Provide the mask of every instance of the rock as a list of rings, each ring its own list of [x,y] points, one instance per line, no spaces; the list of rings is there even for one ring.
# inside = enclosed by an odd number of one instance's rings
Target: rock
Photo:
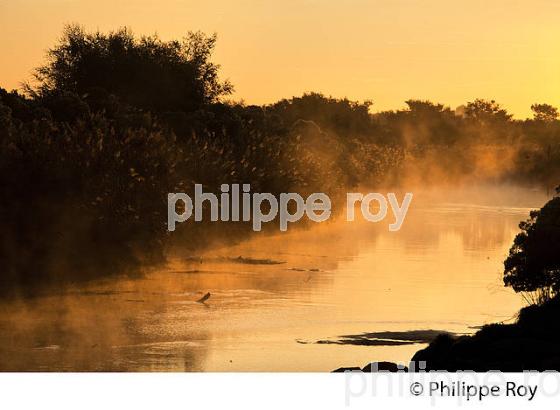
[[[342,367],[337,369],[333,371],[333,373],[356,372],[365,372],[369,373],[378,372],[408,372],[408,368],[405,366],[390,362],[371,362],[362,368],[356,367]]]
[[[367,365],[361,369],[363,373],[364,372],[370,373],[375,372],[408,372],[408,368],[406,366],[395,364],[397,363],[382,361],[384,362],[372,362]]]
[[[354,372],[361,372],[361,369],[358,367],[341,367],[331,372],[333,373],[337,373]]]

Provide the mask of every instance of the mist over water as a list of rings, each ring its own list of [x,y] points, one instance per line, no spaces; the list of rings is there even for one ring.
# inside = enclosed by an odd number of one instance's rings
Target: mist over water
[[[377,340],[369,347],[341,343],[341,336],[366,334],[427,337],[441,331],[468,333],[481,324],[511,319],[522,303],[522,298],[503,286],[503,263],[521,221],[545,203],[560,178],[559,109],[545,103],[532,104],[533,119],[515,120],[497,101],[476,99],[456,109],[426,100],[407,100],[405,110],[373,112],[372,102],[335,98],[312,92],[260,106],[227,100],[234,86],[221,78],[219,67],[211,58],[218,37],[190,31],[181,41],[165,41],[156,36],[135,36],[129,28],[90,33],[75,23],[66,27],[24,94],[0,89],[0,189],[7,201],[0,202],[0,266],[0,370],[331,370],[344,365],[360,365],[373,360],[406,361],[422,346],[399,339],[398,344]],[[301,221],[282,234],[273,220],[256,234],[244,223],[185,221],[171,234],[165,221],[166,201],[170,192],[190,194],[198,183],[208,192],[217,193],[222,185],[251,184],[251,191],[278,195],[293,192],[305,197],[317,192],[329,195],[334,205],[331,219],[321,224]],[[344,221],[346,192],[415,194],[400,231],[389,232],[390,216],[378,223]]]
[[[502,284],[503,262],[521,221],[527,218],[529,210],[542,206],[547,200],[546,192],[512,186],[485,186],[476,188],[413,190],[415,196],[401,231],[389,233],[386,223],[348,222],[337,219],[284,233],[270,232],[258,233],[239,243],[223,238],[203,251],[192,252],[178,246],[165,267],[137,279],[113,278],[87,284],[67,285],[35,297],[5,300],[0,303],[0,370],[116,370],[139,371],[151,370],[228,371],[328,371],[344,365],[361,365],[374,360],[407,361],[423,344],[395,346],[363,346],[316,344],[320,340],[337,340],[339,336],[369,332],[433,329],[470,334],[474,327],[486,323],[509,320],[525,302]],[[204,303],[195,302],[207,292],[212,296]]]

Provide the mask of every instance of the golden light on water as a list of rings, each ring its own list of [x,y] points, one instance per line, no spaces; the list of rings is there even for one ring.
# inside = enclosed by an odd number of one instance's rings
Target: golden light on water
[[[542,192],[502,187],[490,189],[418,192],[400,232],[389,232],[385,223],[330,221],[305,230],[297,229],[272,235],[262,233],[239,244],[231,244],[226,237],[196,258],[180,248],[170,258],[169,265],[142,278],[102,280],[29,300],[3,301],[0,306],[4,318],[0,324],[0,357],[3,370],[25,369],[29,370],[226,371],[330,371],[344,365],[362,365],[373,360],[408,361],[423,344],[371,347],[315,343],[321,340],[337,340],[339,336],[381,331],[442,330],[460,333],[473,333],[475,327],[485,323],[508,321],[524,303],[521,297],[502,285],[503,262],[521,219],[525,219],[529,209],[540,205],[546,198]],[[205,304],[195,302],[207,291],[212,294]],[[252,260],[284,263],[246,263]]]
[[[196,30],[220,35],[215,51],[212,37],[194,36],[168,59],[169,45],[136,43],[125,34],[118,39],[137,45],[124,52],[113,40],[100,40],[99,60],[86,52],[72,75],[72,53],[91,39],[74,27],[65,40],[71,44],[49,68],[39,95],[24,97],[0,93],[1,150],[6,197],[7,228],[0,255],[7,260],[6,298],[0,299],[0,370],[219,371],[329,371],[341,366],[363,365],[374,360],[407,361],[430,340],[369,336],[371,344],[340,341],[345,336],[386,333],[471,334],[484,323],[507,323],[523,305],[523,297],[513,290],[532,290],[509,283],[516,247],[503,267],[514,240],[531,210],[545,205],[560,177],[557,109],[547,105],[535,106],[535,121],[513,121],[494,99],[518,118],[529,117],[532,103],[560,104],[560,46],[557,41],[560,4],[544,0],[446,2],[442,1],[382,0],[193,1],[28,0],[0,3],[0,87],[11,89],[30,79],[33,68],[46,63],[45,50],[55,47],[65,25],[75,23],[105,33],[127,26],[138,36],[156,34],[163,40],[177,39]],[[321,225],[291,226],[288,232],[249,232],[241,225],[185,224],[172,235],[166,228],[163,205],[169,192],[189,191],[191,182],[209,187],[250,182],[254,192],[296,192],[305,198],[312,192],[333,193],[333,217]],[[346,191],[414,194],[401,230],[390,232],[387,220],[379,224],[337,220],[336,204]],[[374,100],[373,111],[404,108],[405,100],[419,98],[454,107],[477,100],[456,112],[422,101],[408,101],[409,111],[368,116],[369,104],[329,99],[313,94],[264,109],[238,104],[215,104],[228,90],[226,78],[237,88],[231,99],[249,104],[266,104],[312,91],[353,100]],[[215,66],[204,59],[185,57],[210,53],[214,62],[221,65],[220,81],[214,81]],[[557,290],[543,279],[545,295]],[[23,210],[32,203],[33,218]],[[59,186],[52,194],[46,187]]]

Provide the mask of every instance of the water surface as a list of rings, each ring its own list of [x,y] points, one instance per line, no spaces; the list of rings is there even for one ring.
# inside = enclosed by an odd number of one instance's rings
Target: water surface
[[[547,196],[537,190],[489,188],[416,193],[407,218],[400,232],[388,232],[387,223],[348,223],[334,220],[305,230],[293,230],[275,235],[257,234],[241,244],[231,245],[223,237],[220,245],[196,255],[174,255],[167,266],[140,279],[114,279],[78,287],[65,288],[56,293],[28,300],[19,299],[0,303],[0,370],[90,371],[329,371],[341,366],[362,365],[374,360],[405,361],[426,344],[394,346],[362,346],[314,343],[319,340],[337,340],[340,335],[374,332],[436,329],[462,333],[473,333],[475,327],[485,323],[511,320],[523,303],[523,298],[502,286],[503,261],[521,222],[530,210],[544,205]],[[212,294],[205,304],[195,302],[207,292]]]

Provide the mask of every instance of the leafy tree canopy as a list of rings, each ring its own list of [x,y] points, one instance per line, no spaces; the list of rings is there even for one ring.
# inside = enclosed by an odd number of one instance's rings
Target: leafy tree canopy
[[[297,121],[302,119],[316,122],[321,126],[345,134],[362,134],[372,130],[372,123],[369,109],[372,104],[372,101],[357,102],[346,99],[338,99],[331,97],[327,97],[319,93],[307,93],[302,96],[285,99],[267,107],[267,111],[284,119],[285,123],[290,126]]]
[[[454,115],[450,109],[450,108],[438,103],[433,103],[427,100],[422,100],[410,99],[405,102],[408,107],[410,113],[419,115],[423,116],[438,115],[442,113]]]
[[[559,113],[557,108],[551,105],[547,104],[534,104],[530,107],[533,112],[534,118],[536,121],[551,122],[558,120]]]
[[[467,103],[465,110],[465,116],[482,123],[487,123],[508,121],[513,117],[499,104],[493,100],[476,99],[475,101]]]
[[[539,300],[546,299],[559,293],[560,287],[560,197],[555,197],[539,210],[531,212],[529,220],[520,224],[521,232],[516,237],[505,262],[504,283],[518,292],[537,292]]]
[[[98,98],[107,94],[114,95],[124,102],[139,108],[155,111],[194,111],[204,104],[213,102],[232,91],[230,82],[221,82],[218,77],[219,66],[212,63],[210,59],[216,40],[216,35],[207,36],[200,32],[190,32],[183,40],[163,41],[156,36],[136,38],[129,29],[125,28],[109,33],[87,33],[80,26],[70,25],[65,28],[62,37],[58,44],[48,52],[47,63],[36,70],[36,78],[39,84],[35,89],[28,87],[29,91],[43,97],[64,92],[73,92],[85,98]]]

